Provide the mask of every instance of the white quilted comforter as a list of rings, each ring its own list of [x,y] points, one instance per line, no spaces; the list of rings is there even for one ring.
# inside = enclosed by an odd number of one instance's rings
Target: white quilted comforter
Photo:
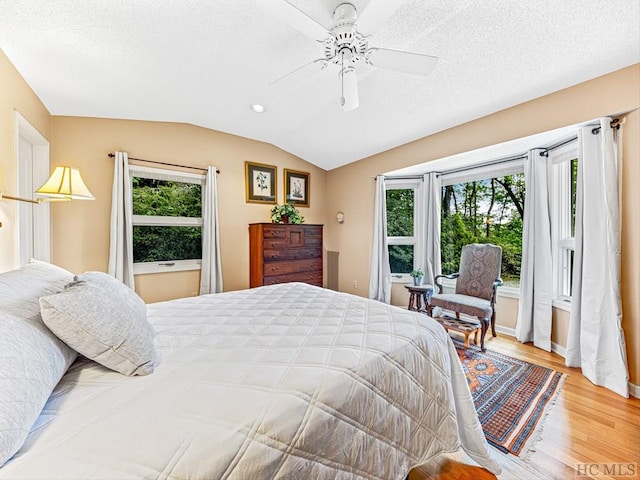
[[[21,451],[0,470],[0,479],[280,479],[404,479],[409,469],[443,452],[457,451],[461,446],[478,462],[497,474],[501,468],[490,456],[455,349],[442,327],[426,316],[350,295],[297,283],[164,302],[149,306],[149,318],[157,331],[158,366],[152,376],[126,377],[85,360],[76,362],[58,385]]]

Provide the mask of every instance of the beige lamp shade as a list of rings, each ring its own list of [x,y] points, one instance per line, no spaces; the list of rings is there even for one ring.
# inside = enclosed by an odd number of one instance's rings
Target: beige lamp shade
[[[66,166],[58,166],[47,181],[35,192],[38,194],[55,198],[82,200],[94,200],[95,198],[86,186],[78,169]]]

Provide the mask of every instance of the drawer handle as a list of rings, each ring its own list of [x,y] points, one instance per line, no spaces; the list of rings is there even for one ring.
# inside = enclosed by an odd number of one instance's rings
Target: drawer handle
[[[161,262],[163,263],[158,263],[159,266],[171,267],[175,266],[175,262]]]

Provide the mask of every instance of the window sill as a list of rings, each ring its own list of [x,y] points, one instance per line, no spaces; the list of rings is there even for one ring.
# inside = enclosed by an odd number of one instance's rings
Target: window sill
[[[519,292],[520,292],[519,288],[509,287],[498,287],[497,292],[497,296],[500,297],[519,299]]]
[[[571,311],[571,302],[569,301],[562,300],[558,299],[554,299],[552,302],[552,307],[555,308],[569,312]]]
[[[408,275],[409,274],[405,275],[392,274],[391,277],[392,284],[402,284],[413,283],[413,278]]]
[[[519,299],[519,288],[504,286],[502,287],[498,287],[497,292],[497,296],[505,298]],[[441,282],[443,286],[443,289],[447,291],[447,293],[451,293],[455,290],[456,280],[442,279]]]
[[[134,269],[134,275],[138,275],[162,273],[185,271],[201,270],[201,260],[183,260],[181,261],[153,262],[136,263],[133,265]]]

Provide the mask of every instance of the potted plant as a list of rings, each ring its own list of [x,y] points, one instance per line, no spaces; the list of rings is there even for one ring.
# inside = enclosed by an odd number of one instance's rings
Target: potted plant
[[[413,282],[415,286],[419,286],[422,285],[423,278],[424,276],[424,272],[420,269],[415,269],[417,270],[412,270],[409,275],[413,278]]]
[[[293,205],[286,203],[282,205],[275,205],[271,210],[271,219],[273,223],[287,223],[300,224],[304,222],[304,217],[300,213],[298,209]]]

